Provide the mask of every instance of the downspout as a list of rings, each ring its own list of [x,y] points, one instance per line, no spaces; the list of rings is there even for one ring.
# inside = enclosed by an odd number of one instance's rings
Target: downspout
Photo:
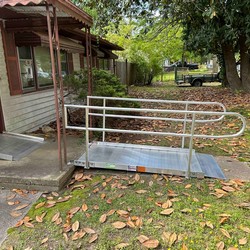
[[[47,22],[48,31],[49,41],[50,52],[52,71],[52,77],[54,89],[54,97],[56,113],[57,134],[58,152],[59,170],[62,171],[62,161],[61,144],[61,140],[60,121],[59,106],[58,101],[57,84],[56,77],[56,73],[55,60],[53,48],[52,36],[51,25],[51,21],[50,14],[49,5],[46,1]]]

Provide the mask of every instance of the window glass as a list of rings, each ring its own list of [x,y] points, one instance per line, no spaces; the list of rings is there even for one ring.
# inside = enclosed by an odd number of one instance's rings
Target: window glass
[[[35,86],[34,71],[34,67],[33,63],[31,47],[27,46],[22,46],[24,47],[18,47],[19,58],[20,70],[21,75],[22,87],[24,90],[27,89],[34,88]]]
[[[67,58],[67,52],[65,51],[61,51],[60,55],[61,57],[61,63],[62,77],[64,78],[68,73]]]
[[[35,46],[34,51],[36,66],[37,75],[38,87],[45,87],[53,84],[52,78],[51,63],[50,52],[49,48],[41,47],[36,47]]]

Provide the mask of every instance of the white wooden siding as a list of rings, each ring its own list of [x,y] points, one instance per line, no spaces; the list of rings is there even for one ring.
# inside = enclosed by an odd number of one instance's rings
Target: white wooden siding
[[[0,94],[2,105],[3,112],[6,131],[11,132],[15,132],[19,133],[26,132],[34,130],[51,121],[56,119],[55,118],[54,94],[52,89],[14,96],[10,96],[9,86],[6,67],[1,32],[0,35]]]
[[[73,53],[73,61],[74,71],[79,71],[80,69],[80,58],[79,53]]]

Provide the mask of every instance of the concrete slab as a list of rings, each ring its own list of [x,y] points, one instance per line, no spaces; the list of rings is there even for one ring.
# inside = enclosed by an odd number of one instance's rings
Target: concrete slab
[[[227,179],[238,179],[246,181],[250,181],[250,164],[245,162],[241,162],[233,158],[225,156],[219,156],[215,157],[216,160],[219,165],[224,173]]]
[[[29,190],[56,191],[63,187],[65,183],[71,176],[74,170],[74,166],[70,166],[66,165],[63,167],[63,171],[59,171],[58,155],[57,150],[57,142],[52,138],[46,140],[46,143],[36,150],[25,157],[17,161],[12,162],[8,161],[0,160],[0,187],[3,187],[11,189],[14,188],[20,188]],[[68,153],[67,151],[68,160],[72,160],[75,159],[81,155],[83,150],[83,145],[79,136],[67,136],[67,145]]]
[[[24,217],[34,202],[40,197],[41,193],[42,192],[30,192],[23,190],[12,190],[14,191],[6,190],[0,190],[0,246],[7,236],[7,232],[8,228],[15,226],[16,223]],[[18,207],[25,206],[26,204],[27,206],[21,209],[18,209]]]

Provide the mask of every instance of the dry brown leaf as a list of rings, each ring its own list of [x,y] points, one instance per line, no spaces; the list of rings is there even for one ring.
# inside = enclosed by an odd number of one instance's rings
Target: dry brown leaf
[[[227,194],[227,192],[221,189],[215,189],[216,193],[221,194]]]
[[[185,187],[185,189],[188,189],[192,187],[192,184],[187,184]]]
[[[239,250],[239,248],[234,247],[230,247],[226,250]]]
[[[140,179],[140,175],[139,174],[135,174],[134,178],[136,182],[137,180],[137,183]]]
[[[165,215],[169,215],[173,213],[174,211],[174,209],[170,208],[168,209],[166,209],[160,212],[160,214]]]
[[[48,237],[44,238],[41,242],[41,244],[43,244],[47,242],[49,238]]]
[[[150,239],[146,236],[144,235],[140,235],[136,238],[138,239],[140,243],[142,243]]]
[[[213,224],[209,221],[206,221],[206,226],[212,229],[214,228]]]
[[[220,241],[222,242],[217,243],[216,246],[217,250],[223,250],[225,246],[224,242]]]
[[[128,219],[127,224],[130,228],[135,228],[136,227],[133,221],[129,220]]]
[[[171,234],[170,232],[165,232],[165,230],[162,234],[162,236],[161,236],[163,241],[164,241],[165,244],[168,244]]]
[[[222,229],[222,227],[220,230],[224,236],[228,237],[226,238],[231,238],[230,234],[229,233],[226,229]]]
[[[146,241],[145,241],[141,244],[145,247],[151,249],[157,248],[159,245],[159,241],[157,240],[148,240]]]
[[[7,200],[10,200],[16,197],[16,194],[14,193],[12,194],[10,194],[7,198]]]
[[[177,235],[174,231],[174,233],[172,233],[169,239],[169,245],[170,247],[174,244],[177,239]]]
[[[14,227],[21,227],[19,226],[23,225],[24,222],[25,221],[21,220],[17,222]]]
[[[62,223],[62,218],[60,216],[55,222],[56,225],[58,225]]]
[[[149,181],[149,187],[152,187],[154,183],[153,181]]]
[[[166,201],[166,202],[162,204],[162,208],[166,209],[172,207],[172,202],[169,200]]]
[[[86,233],[91,234],[95,234],[96,233],[95,230],[94,230],[90,228],[85,228],[83,229]]]
[[[228,186],[224,186],[221,188],[225,191],[229,192],[233,192],[236,190],[232,187]]]
[[[185,208],[186,209],[182,209],[181,212],[184,213],[191,213],[193,211],[191,209]]]
[[[71,208],[68,212],[68,214],[74,215],[76,213],[80,210],[80,207],[73,207],[75,208]]]
[[[143,221],[142,223],[142,218],[139,217],[135,222],[135,225],[140,228],[142,227]]]
[[[230,217],[222,217],[219,222],[219,224],[222,224],[226,222],[229,218]]]
[[[35,209],[38,209],[44,206],[46,202],[42,202],[38,203],[35,207]]]
[[[23,204],[18,206],[14,209],[15,211],[20,210],[27,207],[28,206],[30,205],[28,204]]]
[[[18,217],[22,215],[22,213],[21,212],[13,211],[9,214],[13,217]]]
[[[72,240],[75,240],[83,238],[85,236],[86,232],[82,230],[79,231],[74,233],[72,237]]]
[[[187,245],[186,247],[185,243],[183,243],[181,250],[188,250]]]
[[[115,250],[120,249],[122,249],[130,245],[128,244],[130,243],[119,243],[119,244],[115,246]]]
[[[100,199],[105,199],[106,195],[105,193],[102,193],[100,197],[102,198]]]
[[[103,214],[103,216],[102,214],[99,220],[100,223],[104,223],[107,219],[107,214]]]
[[[241,226],[238,228],[245,232],[250,233],[250,228],[242,226]]]
[[[77,173],[75,176],[75,180],[79,181],[79,180],[83,178],[84,174],[82,173]]]
[[[36,220],[38,223],[42,223],[43,222],[43,218],[42,217],[37,215],[36,218]]]
[[[72,231],[74,232],[78,231],[80,225],[79,221],[75,221],[72,225]]]
[[[82,209],[85,213],[88,209],[88,208],[87,204],[84,204],[82,205]]]
[[[52,217],[51,222],[55,222],[60,216],[60,212],[58,212]]]
[[[24,225],[29,228],[34,228],[34,225],[32,223],[28,222],[24,222]]]
[[[151,224],[153,220],[153,218],[149,218],[147,221],[147,224]]]
[[[118,210],[116,211],[120,216],[125,217],[127,217],[129,214],[129,212],[125,210]]]
[[[126,223],[119,221],[115,221],[117,222],[112,223],[112,226],[117,229],[122,229],[126,227]]]
[[[63,236],[66,242],[68,242],[68,238],[69,239],[67,234],[65,233],[63,233]]]
[[[116,210],[112,209],[111,210],[107,212],[107,216],[110,216],[114,214]]]
[[[98,238],[98,235],[96,234],[92,234],[94,235],[90,238],[88,242],[91,243],[95,242]]]
[[[135,191],[137,194],[142,194],[147,193],[147,190],[139,190]]]
[[[245,245],[248,241],[246,237],[239,239],[239,245]]]

